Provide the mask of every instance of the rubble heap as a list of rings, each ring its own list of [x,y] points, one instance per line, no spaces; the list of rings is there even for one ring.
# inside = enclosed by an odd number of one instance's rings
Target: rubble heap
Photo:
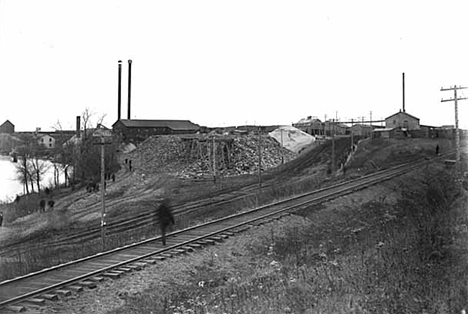
[[[214,134],[209,135],[198,134],[188,136],[184,135],[178,136],[174,135],[152,136],[140,144],[137,149],[127,154],[123,158],[131,160],[134,169],[142,174],[165,173],[181,178],[188,178],[192,179],[212,177],[214,164],[217,176],[231,176],[254,173],[258,171],[258,165],[259,157],[258,153],[259,139],[258,135],[252,134],[239,136]],[[295,158],[297,154],[281,147],[277,141],[270,136],[264,135],[261,138],[262,171],[282,164],[282,158],[286,162]]]

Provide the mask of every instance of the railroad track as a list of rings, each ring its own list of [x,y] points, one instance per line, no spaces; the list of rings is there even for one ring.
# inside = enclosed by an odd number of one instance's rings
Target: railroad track
[[[85,288],[94,288],[103,278],[117,278],[127,272],[141,268],[151,263],[196,249],[216,242],[257,225],[279,218],[294,211],[338,197],[409,172],[429,162],[427,159],[398,166],[355,179],[292,197],[270,204],[174,232],[169,234],[167,240],[167,246],[162,246],[159,236],[137,243],[108,251],[8,280],[0,282],[0,310],[21,311],[29,307],[39,306],[50,300],[55,300],[62,296],[68,296],[74,292],[78,292]]]

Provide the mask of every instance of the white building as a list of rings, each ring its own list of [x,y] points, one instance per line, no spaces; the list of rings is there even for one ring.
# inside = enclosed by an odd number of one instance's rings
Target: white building
[[[48,134],[43,134],[45,135],[40,135],[38,138],[38,144],[43,146],[49,149],[55,148],[55,142],[56,142],[55,138],[51,136]]]

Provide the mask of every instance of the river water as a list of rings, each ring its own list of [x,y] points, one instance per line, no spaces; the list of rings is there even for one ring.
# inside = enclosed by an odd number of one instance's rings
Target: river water
[[[16,164],[12,162],[12,158],[7,156],[0,156],[0,202],[9,201],[13,200],[17,194],[24,194],[24,188],[22,184],[17,180]],[[41,186],[51,186],[53,182],[54,169],[52,164],[49,160],[44,162],[49,166],[47,171],[43,177],[41,181]],[[60,178],[59,176],[60,183],[64,183],[64,174],[60,172]],[[34,187],[37,189],[37,186]]]

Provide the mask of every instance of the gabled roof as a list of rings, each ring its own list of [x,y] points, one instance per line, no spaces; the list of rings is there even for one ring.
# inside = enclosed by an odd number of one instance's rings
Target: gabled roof
[[[201,127],[199,125],[195,124],[188,120],[133,120],[122,119],[116,122],[115,122],[113,126],[119,122],[130,128],[138,128],[142,127],[146,128],[167,127],[174,130],[197,130]]]
[[[394,116],[399,114],[403,114],[408,116],[414,119],[419,120],[420,120],[420,119],[405,112],[400,111],[384,119],[386,120],[393,117]]]
[[[309,118],[305,118],[301,119],[297,122],[294,124],[298,124],[315,123],[321,123],[321,120],[320,120],[316,118],[308,117]]]
[[[2,127],[7,124],[9,124],[13,126],[15,125],[8,120],[7,120],[2,124],[1,123],[0,127]]]

